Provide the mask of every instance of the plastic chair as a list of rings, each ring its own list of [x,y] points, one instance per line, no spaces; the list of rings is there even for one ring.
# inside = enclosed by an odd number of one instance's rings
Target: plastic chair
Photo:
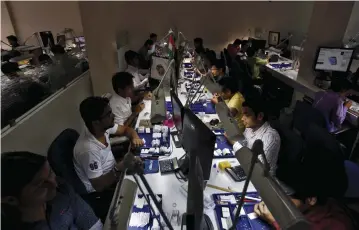
[[[48,151],[48,160],[50,165],[54,171],[56,175],[62,177],[67,183],[71,185],[78,194],[87,194],[86,188],[78,176],[74,168],[73,159],[73,150],[79,135],[77,131],[72,129],[67,129],[60,133],[60,134],[52,143]]]

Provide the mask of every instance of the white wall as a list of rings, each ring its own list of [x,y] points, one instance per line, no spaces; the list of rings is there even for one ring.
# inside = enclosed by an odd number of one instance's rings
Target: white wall
[[[202,37],[206,47],[219,51],[238,38],[246,36],[249,28],[254,32],[255,27],[261,27],[265,32],[264,38],[268,37],[268,31],[279,31],[283,36],[290,32],[294,34],[294,43],[298,43],[307,31],[313,8],[313,2],[224,2],[220,1],[214,2],[166,1],[156,2],[143,2],[127,1],[119,2],[81,1],[79,3],[84,33],[87,43],[90,67],[95,93],[102,94],[111,91],[111,76],[118,68],[118,62],[116,40],[116,33],[126,33],[128,37],[128,47],[136,51],[141,47],[152,31],[160,37],[165,36],[170,28],[176,28],[184,33],[187,38],[192,41],[196,37]]]
[[[52,31],[54,37],[58,33],[66,28],[73,28],[77,36],[82,34],[82,28],[79,10],[78,1],[8,1],[7,4],[9,13],[12,19],[12,23],[16,34],[22,42],[35,32],[46,31]],[[37,44],[35,39],[30,39],[26,44]]]
[[[79,105],[83,99],[93,95],[90,75],[88,70],[67,88],[61,90],[48,101],[41,105],[38,109],[27,116],[14,126],[2,133],[1,142],[1,152],[21,150],[31,151],[43,155],[47,155],[47,150],[54,139],[66,128],[72,128],[80,132],[82,130],[83,124],[79,111]]]
[[[3,1],[1,1],[1,40],[7,43],[8,43],[6,37],[10,35],[14,35],[15,34],[13,26],[8,10],[7,6],[7,2]],[[6,49],[8,49],[9,48],[5,45],[2,44],[0,45]]]
[[[359,1],[358,1],[354,3],[354,5],[352,11],[347,28],[345,33],[344,40],[345,42],[350,38],[354,36],[355,36],[355,34],[359,33]],[[359,37],[355,40],[359,41]]]

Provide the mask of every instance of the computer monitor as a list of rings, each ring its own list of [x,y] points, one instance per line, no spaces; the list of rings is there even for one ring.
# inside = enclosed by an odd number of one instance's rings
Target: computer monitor
[[[256,50],[264,50],[266,45],[266,40],[252,39],[251,42],[251,47],[252,47]]]
[[[216,138],[215,134],[188,108],[183,108],[182,133],[182,147],[186,152],[188,156],[193,155],[198,156],[203,172],[203,176],[204,180],[209,180],[212,164],[214,150],[215,146]]]
[[[174,92],[172,89],[170,93],[171,94],[172,112],[172,118],[179,135],[181,135],[182,129],[182,120],[183,108],[184,108],[180,100]]]
[[[66,46],[66,36],[64,35],[57,35],[56,40],[58,45],[60,45],[64,47]]]
[[[43,32],[39,32],[39,33],[43,47],[47,47],[51,46],[50,47],[54,46],[55,43],[53,35],[51,31],[41,31]]]
[[[317,71],[328,71],[347,72],[351,64],[353,58],[354,50],[354,49],[349,48],[327,47],[319,47],[317,51],[314,65],[314,69]]]

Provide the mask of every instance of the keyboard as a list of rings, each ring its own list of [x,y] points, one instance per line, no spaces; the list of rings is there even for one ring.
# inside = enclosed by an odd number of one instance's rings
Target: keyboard
[[[225,171],[231,176],[234,181],[239,182],[246,180],[247,177],[242,167],[240,166],[233,166],[235,167],[226,168]]]
[[[171,159],[163,160],[159,161],[160,170],[161,174],[164,174],[173,172],[179,168],[177,158],[173,158]]]

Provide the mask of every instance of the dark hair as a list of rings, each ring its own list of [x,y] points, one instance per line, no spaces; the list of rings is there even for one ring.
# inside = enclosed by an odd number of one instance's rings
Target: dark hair
[[[31,182],[37,172],[39,171],[46,161],[46,157],[36,154],[30,152],[22,151],[17,152],[7,152],[1,154],[1,196],[4,197],[9,196],[13,196],[18,197],[25,186]]]
[[[118,89],[124,89],[128,86],[132,85],[133,83],[133,75],[127,72],[118,72],[114,74],[112,78],[112,82],[113,90],[117,93],[118,93]]]
[[[237,46],[242,44],[242,40],[238,39],[236,39],[233,44],[233,45]]]
[[[95,121],[100,120],[103,115],[104,112],[106,107],[109,106],[109,99],[104,97],[93,96],[87,98],[81,102],[80,107],[80,113],[82,118],[85,123],[86,126],[91,132],[92,128],[92,122]]]
[[[64,54],[65,52],[64,46],[63,48],[61,45],[54,45],[51,49],[51,51],[55,54]]]
[[[290,185],[295,191],[294,197],[303,201],[307,198],[312,197],[318,197],[318,204],[324,203],[328,197],[339,198],[343,197],[348,185],[348,180],[345,168],[344,161],[340,152],[335,153],[334,151],[323,146],[318,143],[314,143],[307,144],[303,150],[303,157],[301,165],[296,174],[297,175]]]
[[[52,60],[49,55],[45,54],[40,54],[42,55],[39,55],[38,59],[40,63],[51,63],[52,61]]]
[[[248,56],[249,57],[253,57],[255,55],[256,51],[253,47],[248,47],[246,51],[246,52]]]
[[[6,75],[16,73],[18,71],[20,71],[18,63],[14,62],[8,62],[1,65],[1,71]]]
[[[138,53],[132,50],[129,50],[125,52],[125,59],[127,64],[131,64],[134,59],[139,56]]]
[[[203,45],[203,39],[198,37],[194,39],[194,43],[200,43],[198,44]]]
[[[218,83],[222,86],[222,92],[224,92],[226,90],[230,90],[232,94],[239,92],[239,89],[238,84],[234,78],[232,77],[226,77],[222,78]]]
[[[346,79],[342,77],[336,77],[338,78],[333,78],[331,82],[331,86],[330,88],[335,92],[342,92],[347,90],[350,89],[350,82]]]
[[[263,120],[266,121],[267,121],[268,117],[266,103],[259,97],[252,97],[254,98],[248,97],[245,102],[242,103],[243,108],[244,107],[247,107],[251,109],[254,112],[255,116],[258,116],[259,113],[263,113]]]
[[[41,169],[44,165],[46,161],[46,157],[36,154],[30,152],[22,151],[17,151],[15,152],[6,152],[1,154],[1,197],[3,198],[9,196],[11,196],[19,198],[23,189],[27,185],[32,181],[34,177]],[[1,225],[2,229],[21,229],[21,225],[22,223],[20,219],[21,215],[20,211],[16,208],[3,202],[1,209],[2,209],[1,220],[2,218]]]
[[[13,41],[18,42],[18,38],[17,37],[13,35],[10,35],[6,37],[9,41]]]
[[[150,46],[154,44],[154,42],[150,39],[146,40],[146,42],[144,44],[144,46]]]
[[[150,34],[150,39],[157,37],[157,34],[153,33]]]
[[[216,67],[218,70],[221,69],[222,69],[223,72],[225,72],[225,64],[223,60],[221,59],[215,59],[213,63],[212,61],[212,65]]]

